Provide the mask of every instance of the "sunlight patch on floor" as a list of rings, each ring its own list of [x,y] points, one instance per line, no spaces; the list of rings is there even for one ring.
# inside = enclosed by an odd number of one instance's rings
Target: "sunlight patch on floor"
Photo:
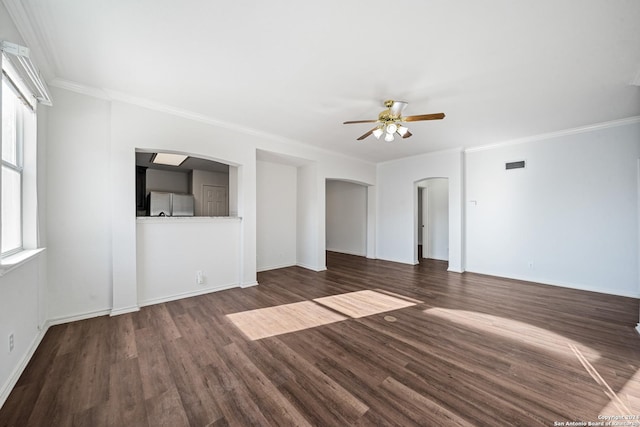
[[[606,395],[609,399],[609,403],[600,411],[600,415],[619,416],[623,415],[637,417],[637,413],[632,410],[628,404],[637,403],[638,390],[637,373],[627,382],[620,392],[616,393],[602,376],[576,346],[569,344],[569,346],[584,368],[598,385],[602,389],[602,393]],[[636,423],[630,425],[638,425],[639,418],[605,418],[609,420],[619,421],[632,420]]]
[[[640,371],[637,371],[631,378],[627,380],[625,384],[616,394],[615,398],[612,398],[608,405],[601,411],[601,415],[609,415],[613,416],[618,415],[624,415],[620,411],[620,406],[628,411],[625,415],[634,415],[637,417],[633,420],[637,423],[640,423]]]
[[[347,318],[311,301],[301,302],[229,314],[227,316],[249,339],[256,340],[272,336],[293,332],[337,322]]]
[[[352,318],[359,318],[413,306],[422,302],[417,300],[387,291],[365,290],[319,298],[313,300],[229,314],[226,316],[251,340],[256,340],[277,335],[299,331],[332,323]]]
[[[416,305],[416,300],[410,300],[406,298],[392,295],[372,290],[359,291],[319,298],[312,300],[316,302],[353,318],[358,318],[386,312],[408,307]]]
[[[565,355],[572,355],[571,350],[567,349],[568,344],[581,347],[583,353],[593,358],[600,358],[600,353],[588,347],[581,343],[549,330],[523,322],[489,314],[471,311],[450,309],[438,307],[434,307],[422,311],[427,314],[438,317],[465,327],[470,328],[500,336],[518,342]]]

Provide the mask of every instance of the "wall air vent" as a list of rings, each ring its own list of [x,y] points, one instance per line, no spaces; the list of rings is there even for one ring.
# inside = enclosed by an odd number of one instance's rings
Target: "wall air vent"
[[[524,168],[525,166],[525,161],[518,161],[514,162],[509,162],[505,164],[507,170],[514,169]]]

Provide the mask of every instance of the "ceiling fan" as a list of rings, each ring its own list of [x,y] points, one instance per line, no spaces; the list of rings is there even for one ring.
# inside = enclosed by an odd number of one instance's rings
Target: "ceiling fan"
[[[385,141],[390,142],[394,140],[394,135],[397,134],[403,138],[407,138],[413,135],[402,123],[407,122],[430,120],[439,120],[445,117],[445,113],[439,113],[408,116],[402,116],[402,112],[409,103],[402,101],[387,100],[383,103],[387,109],[383,110],[379,115],[377,120],[366,120],[346,121],[342,124],[374,123],[378,123],[375,127],[356,139],[362,140],[373,134],[378,139],[384,134]]]

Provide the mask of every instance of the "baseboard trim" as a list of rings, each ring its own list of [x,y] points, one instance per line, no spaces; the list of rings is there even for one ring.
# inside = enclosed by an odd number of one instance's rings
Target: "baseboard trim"
[[[224,285],[193,291],[186,292],[178,294],[171,295],[163,297],[155,298],[144,301],[139,301],[139,306],[142,307],[158,304],[169,302],[185,298],[189,298],[215,292],[229,289],[242,287],[236,283],[232,284]]]
[[[391,262],[408,265],[415,265],[419,263],[418,261],[414,260],[409,261],[402,259],[396,259],[378,256],[377,259],[380,260],[384,261]]]
[[[125,307],[117,309],[112,309],[110,313],[111,318],[112,317],[120,315],[139,311],[140,309],[139,305],[135,305],[133,306]]]
[[[332,248],[326,248],[326,251],[356,256],[365,257],[366,253],[345,250]]]
[[[45,322],[44,326],[40,330],[39,332],[33,340],[27,351],[16,366],[7,380],[0,390],[0,409],[4,404],[13,390],[18,381],[41,342],[47,331],[50,326],[49,322]]]
[[[640,324],[639,322],[635,328],[639,335],[640,333]]]
[[[71,316],[64,316],[53,318],[47,320],[47,325],[51,326],[68,323],[81,320],[84,320],[105,315],[109,315],[112,311],[111,309],[105,309],[103,310],[98,310],[90,312],[82,313]]]
[[[607,290],[585,286],[578,284],[552,281],[548,280],[529,277],[516,275],[508,275],[490,272],[485,272],[466,269],[465,272],[486,275],[501,278],[510,279],[539,284],[566,288],[598,293],[602,294],[633,298],[640,298],[640,293],[626,292],[621,292],[613,290]]]
[[[285,264],[270,266],[261,267],[258,269],[257,270],[258,273],[261,272],[273,270],[283,268],[291,267],[297,265],[294,263],[292,264]]]
[[[295,264],[299,267],[307,269],[312,271],[319,272],[325,271],[327,270],[326,266],[320,267],[316,267],[300,263]]]
[[[247,288],[257,286],[260,284],[256,281],[254,281],[252,282],[244,283],[239,286],[242,288]]]

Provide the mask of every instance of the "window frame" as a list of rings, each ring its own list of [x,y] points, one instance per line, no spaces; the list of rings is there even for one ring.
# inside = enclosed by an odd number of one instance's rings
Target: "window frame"
[[[19,218],[20,244],[3,252],[0,244],[0,260],[4,260],[25,250],[25,209],[24,163],[25,139],[26,132],[24,128],[26,121],[24,117],[25,113],[36,113],[35,104],[35,100],[28,89],[22,83],[18,75],[4,55],[2,54],[0,72],[0,104],[4,95],[5,88],[8,88],[16,98],[16,100],[23,104],[24,108],[18,106],[16,109],[15,125],[16,163],[14,164],[0,157],[0,209],[2,204],[2,173],[5,168],[18,173],[20,182],[19,195]],[[0,117],[0,153],[5,143],[2,130],[3,122],[1,114]],[[1,242],[3,217],[0,210],[0,242]]]
[[[0,257],[3,258],[13,255],[20,252],[24,250],[24,197],[23,172],[23,168],[15,168],[9,163],[2,160],[2,168],[7,168],[14,172],[18,172],[20,181],[19,196],[20,194],[19,207],[19,229],[20,233],[19,241],[19,245],[15,247],[10,248],[3,252],[1,252]],[[1,192],[3,188],[0,188]]]

